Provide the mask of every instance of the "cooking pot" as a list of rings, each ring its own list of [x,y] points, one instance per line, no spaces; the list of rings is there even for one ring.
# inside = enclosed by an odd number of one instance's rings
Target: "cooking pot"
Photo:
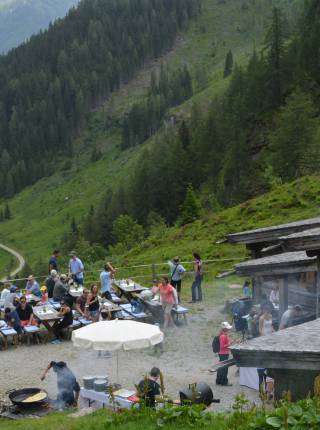
[[[21,408],[29,408],[37,406],[42,406],[46,405],[49,401],[47,392],[45,390],[38,388],[26,388],[24,389],[16,390],[12,390],[8,392],[9,398],[13,404]],[[41,392],[45,392],[46,396],[43,400],[31,402],[22,402],[29,397],[37,394]]]
[[[180,400],[182,404],[188,403],[197,404],[203,404],[207,406],[214,402],[217,403],[220,401],[218,399],[214,399],[213,393],[210,387],[205,383],[202,382],[198,383],[190,384],[188,388],[180,391]]]

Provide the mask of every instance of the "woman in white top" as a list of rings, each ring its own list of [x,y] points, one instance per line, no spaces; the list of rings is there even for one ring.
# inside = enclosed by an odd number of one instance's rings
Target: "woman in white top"
[[[269,297],[269,299],[272,304],[277,307],[279,304],[279,288],[280,287],[276,286],[274,287],[273,287]]]
[[[272,315],[268,306],[265,306],[263,310],[263,314],[260,316],[259,321],[259,332],[261,336],[267,335],[273,333],[274,329],[272,323]]]

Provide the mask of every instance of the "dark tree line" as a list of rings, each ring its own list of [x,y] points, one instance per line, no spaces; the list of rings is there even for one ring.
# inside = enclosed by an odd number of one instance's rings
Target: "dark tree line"
[[[121,148],[125,149],[135,145],[143,143],[147,139],[156,133],[160,127],[164,116],[168,108],[176,106],[180,104],[191,97],[193,92],[192,87],[192,81],[187,65],[172,72],[162,65],[158,79],[153,72],[151,78],[151,86],[149,91],[145,100],[139,103],[134,104],[124,119],[122,127],[122,137]]]
[[[29,42],[11,51],[0,59],[0,195],[9,197],[27,185],[44,176],[52,173],[54,166],[50,161],[60,154],[72,155],[72,140],[84,123],[86,113],[103,100],[123,82],[128,81],[139,68],[150,58],[157,57],[172,46],[178,31],[184,26],[188,19],[199,13],[200,0],[83,0],[78,7],[71,10],[66,18],[55,23],[46,31],[32,37]]]

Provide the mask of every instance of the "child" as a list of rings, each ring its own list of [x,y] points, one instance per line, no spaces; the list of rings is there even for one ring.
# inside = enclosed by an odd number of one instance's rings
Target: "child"
[[[47,288],[46,286],[42,286],[40,289],[41,293],[41,304],[47,304],[48,300],[48,295]]]

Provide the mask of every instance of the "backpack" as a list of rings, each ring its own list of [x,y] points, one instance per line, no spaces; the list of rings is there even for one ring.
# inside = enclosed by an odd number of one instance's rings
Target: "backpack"
[[[212,349],[214,353],[219,353],[220,349],[220,335],[213,337],[212,345]]]

